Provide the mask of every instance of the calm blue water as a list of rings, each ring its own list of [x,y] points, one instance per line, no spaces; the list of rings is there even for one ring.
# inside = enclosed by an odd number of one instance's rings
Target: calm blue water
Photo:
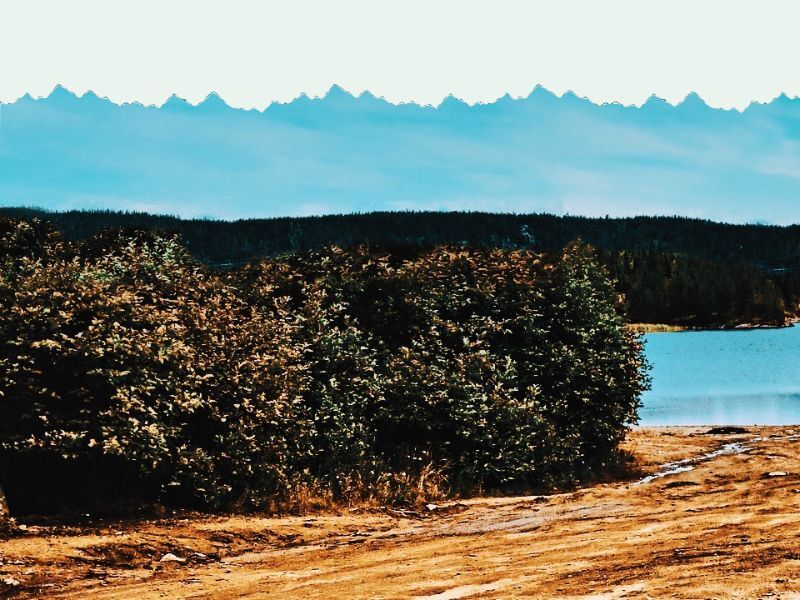
[[[640,417],[640,425],[695,425],[718,424],[745,425],[773,425],[800,424],[800,326],[780,329],[655,333],[646,335],[646,353],[652,365],[653,388],[643,396]]]

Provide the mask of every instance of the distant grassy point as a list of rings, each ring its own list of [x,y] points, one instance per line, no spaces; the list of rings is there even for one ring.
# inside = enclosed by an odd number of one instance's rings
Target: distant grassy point
[[[684,326],[664,324],[654,323],[628,323],[627,326],[632,330],[641,333],[673,332],[684,331],[688,329],[688,328]]]
[[[795,326],[797,322],[793,319],[787,319],[784,324],[752,324],[744,323],[733,326],[705,327],[692,327],[659,323],[627,323],[628,328],[639,333],[654,333],[711,330],[738,330],[761,329],[771,329],[789,327]]]

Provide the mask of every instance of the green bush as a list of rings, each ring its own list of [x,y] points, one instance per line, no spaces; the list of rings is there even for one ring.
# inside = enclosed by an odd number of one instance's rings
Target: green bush
[[[639,395],[647,384],[641,343],[624,325],[614,287],[588,247],[571,243],[560,256],[548,258],[532,252],[457,248],[375,250],[330,248],[252,264],[232,272],[211,271],[195,263],[175,237],[140,231],[112,231],[82,243],[66,243],[39,222],[0,220],[0,466],[12,512],[134,508],[151,502],[215,509],[260,509],[290,506],[308,489],[338,501],[377,498],[383,501],[412,501],[433,493],[525,490],[569,483],[603,474],[614,462],[626,425],[635,421]]]

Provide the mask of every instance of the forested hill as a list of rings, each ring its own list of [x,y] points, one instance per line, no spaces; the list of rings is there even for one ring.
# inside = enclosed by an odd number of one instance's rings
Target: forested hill
[[[540,214],[519,215],[470,212],[383,212],[315,217],[256,219],[234,221],[190,220],[140,213],[81,211],[54,213],[18,208],[0,208],[0,216],[49,220],[67,239],[84,239],[110,227],[153,228],[178,232],[195,257],[213,266],[234,266],[259,257],[317,248],[331,244],[346,246],[369,244],[378,246],[459,244],[505,248],[522,247],[552,253],[578,237],[598,249],[626,295],[630,320],[702,326],[720,326],[747,323],[782,324],[785,313],[795,313],[800,297],[800,226],[733,225],[678,217],[594,218]]]
[[[91,211],[50,212],[21,208],[0,208],[0,215],[18,218],[40,218],[50,221],[69,239],[85,239],[108,227],[155,228],[179,232],[195,256],[211,264],[244,262],[253,258],[329,245],[416,243],[426,245],[459,243],[498,247],[533,246],[542,250],[557,250],[577,237],[601,250],[653,250],[691,255],[708,260],[732,262],[742,261],[770,270],[800,269],[800,226],[732,225],[703,220],[677,217],[594,218],[541,214],[520,215],[473,212],[381,212],[358,214],[221,221],[205,219],[180,219],[176,217],[129,212]]]

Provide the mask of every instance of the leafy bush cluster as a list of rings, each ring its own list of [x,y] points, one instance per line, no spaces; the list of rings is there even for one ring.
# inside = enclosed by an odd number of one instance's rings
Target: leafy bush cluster
[[[383,501],[411,502],[447,487],[451,493],[522,490],[561,485],[604,474],[615,462],[626,425],[636,420],[639,395],[648,383],[640,340],[624,327],[613,285],[589,248],[575,242],[550,259],[530,251],[454,248],[376,250],[327,248],[254,263],[231,272],[213,271],[195,262],[176,237],[144,231],[111,231],[82,242],[66,242],[41,221],[0,220],[0,475],[12,509],[18,512],[133,506],[149,502],[215,509],[269,509],[289,506],[304,494],[317,494],[339,501],[378,497]]]

